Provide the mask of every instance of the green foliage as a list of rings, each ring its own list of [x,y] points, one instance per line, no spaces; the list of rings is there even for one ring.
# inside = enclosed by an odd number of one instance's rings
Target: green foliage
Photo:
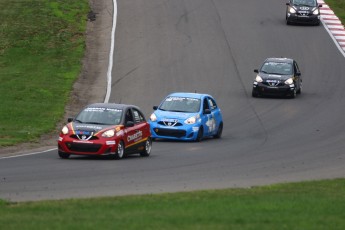
[[[321,229],[345,229],[345,223],[345,179],[329,180],[275,185],[245,189],[236,189],[216,190],[152,195],[113,197],[86,199],[73,199],[58,201],[51,201],[16,203],[0,203],[0,229],[145,229],[310,229],[314,230]]]
[[[85,48],[85,42],[84,33],[86,28],[87,14],[89,10],[88,0],[73,1],[67,0],[29,0],[25,1],[19,0],[0,0],[0,15],[1,19],[0,30],[0,79],[1,83],[0,88],[1,95],[0,106],[0,146],[14,145],[21,142],[34,141],[41,135],[54,130],[57,122],[62,118],[64,110],[72,85],[80,73],[81,63]]]

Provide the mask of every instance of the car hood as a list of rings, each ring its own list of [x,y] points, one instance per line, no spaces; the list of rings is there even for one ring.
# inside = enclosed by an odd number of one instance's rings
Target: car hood
[[[293,75],[285,75],[273,74],[259,73],[259,75],[264,81],[267,80],[277,80],[284,81],[288,79],[293,77]]]
[[[112,126],[107,125],[93,124],[83,123],[71,122],[71,126],[72,126],[74,131],[76,132],[80,132],[80,131],[96,133],[102,130],[107,128],[111,128]]]
[[[155,113],[157,117],[158,120],[167,120],[171,119],[178,120],[184,120],[192,116],[198,114],[196,113],[175,112],[167,111],[160,110],[156,110]]]

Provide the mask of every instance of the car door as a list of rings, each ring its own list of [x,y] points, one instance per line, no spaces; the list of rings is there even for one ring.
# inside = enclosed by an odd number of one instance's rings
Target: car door
[[[209,134],[212,135],[216,134],[217,131],[219,126],[222,119],[220,109],[218,107],[216,102],[213,98],[209,97],[208,96],[208,101],[211,112],[210,116],[212,117],[212,132]]]
[[[294,61],[294,75],[295,81],[297,85],[297,90],[299,91],[301,88],[302,83],[300,82],[302,82],[302,78],[300,70],[296,61]]]
[[[214,116],[212,112],[212,109],[209,102],[210,98],[209,97],[205,97],[203,100],[203,107],[202,116],[202,120],[204,131],[204,136],[208,136],[212,135],[215,131],[215,121]]]
[[[127,140],[127,149],[126,149],[130,154],[130,152],[134,152],[141,151],[144,144],[145,136],[146,136],[150,135],[148,133],[150,132],[149,127],[143,115],[140,111],[135,108],[132,108],[128,110],[128,114],[126,114],[127,123],[128,125],[128,121],[130,122],[131,126],[126,127],[127,135],[126,142]]]

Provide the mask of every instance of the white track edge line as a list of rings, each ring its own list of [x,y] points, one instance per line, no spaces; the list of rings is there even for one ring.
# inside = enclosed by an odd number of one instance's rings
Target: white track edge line
[[[332,33],[329,29],[328,27],[323,20],[323,18],[321,21],[324,27],[330,36],[333,41],[340,52],[344,57],[345,59],[345,52],[336,39]]]
[[[58,148],[54,148],[50,149],[38,152],[29,153],[17,155],[12,156],[0,157],[0,160],[3,159],[15,158],[25,156],[34,155],[47,152],[52,151],[57,149]]]
[[[117,16],[117,4],[116,0],[112,0],[113,2],[113,19],[111,35],[111,44],[109,56],[109,62],[107,74],[107,86],[106,95],[104,101],[104,103],[108,103],[111,92],[111,90],[112,76],[111,76],[113,64],[113,59],[115,40],[115,35]]]

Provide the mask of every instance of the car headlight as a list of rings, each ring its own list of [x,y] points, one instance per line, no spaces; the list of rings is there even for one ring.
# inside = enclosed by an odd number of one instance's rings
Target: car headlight
[[[112,129],[105,131],[102,135],[102,137],[109,137],[107,138],[112,137],[115,135],[115,130],[113,129]]]
[[[289,12],[293,14],[297,12],[296,11],[294,8],[290,7],[289,10]]]
[[[255,79],[256,82],[263,82],[263,80],[258,74]]]
[[[290,78],[286,80],[285,83],[285,84],[289,85],[293,84],[293,80],[294,79]]]
[[[319,13],[319,9],[317,7],[313,12],[314,15],[318,15]]]
[[[150,116],[150,120],[154,122],[158,119],[157,118],[155,114],[153,112]]]
[[[69,130],[67,126],[64,126],[61,131],[64,135],[68,134],[69,132]]]
[[[189,118],[184,121],[185,124],[195,124],[200,117],[199,114],[195,116],[193,116]]]

